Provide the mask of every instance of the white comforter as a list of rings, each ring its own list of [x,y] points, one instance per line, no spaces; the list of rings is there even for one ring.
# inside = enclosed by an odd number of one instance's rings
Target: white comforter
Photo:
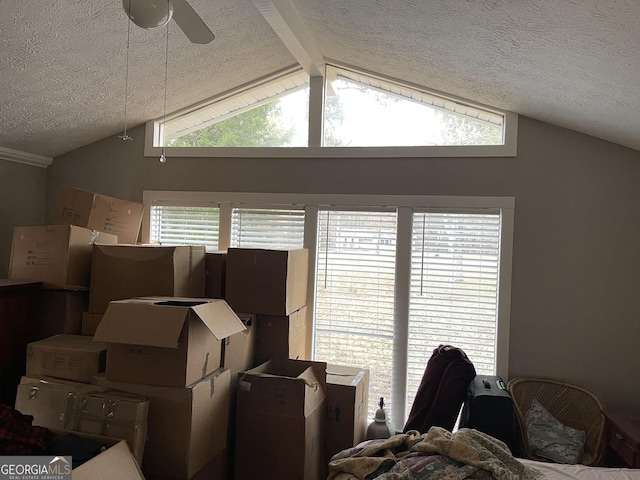
[[[524,464],[534,468],[544,474],[547,480],[574,480],[578,479],[583,480],[640,480],[640,469],[611,468],[603,467],[589,467],[582,465],[566,465],[550,463],[546,463],[524,459],[518,459]]]

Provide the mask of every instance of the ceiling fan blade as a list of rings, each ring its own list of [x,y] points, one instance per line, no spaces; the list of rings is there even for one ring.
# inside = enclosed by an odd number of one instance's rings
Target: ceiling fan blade
[[[173,18],[191,42],[199,44],[206,44],[214,40],[215,36],[200,17],[186,0],[171,0],[174,9],[173,14]]]

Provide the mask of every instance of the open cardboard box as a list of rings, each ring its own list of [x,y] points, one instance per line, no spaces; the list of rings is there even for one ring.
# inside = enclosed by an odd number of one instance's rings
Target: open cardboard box
[[[222,365],[222,340],[247,328],[224,300],[169,297],[145,297],[110,302],[93,338],[96,341],[109,343],[106,373],[107,380],[165,386],[185,387],[194,383],[217,370]]]
[[[119,440],[114,443],[106,450],[92,459],[72,470],[72,480],[144,480],[144,476],[132,454],[125,440]]]

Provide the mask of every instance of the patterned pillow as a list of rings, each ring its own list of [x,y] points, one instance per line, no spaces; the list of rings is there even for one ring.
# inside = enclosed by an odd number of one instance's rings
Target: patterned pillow
[[[564,425],[544,408],[537,400],[532,400],[531,409],[525,413],[525,421],[529,442],[532,452],[538,456],[557,463],[570,464],[577,464],[584,453],[585,432]]]

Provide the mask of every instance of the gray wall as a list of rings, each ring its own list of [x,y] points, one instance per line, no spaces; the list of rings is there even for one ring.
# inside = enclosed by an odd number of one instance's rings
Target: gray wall
[[[131,130],[135,140],[128,143],[114,137],[57,158],[47,170],[47,213],[50,217],[58,189],[66,184],[141,202],[143,189],[160,190],[448,195],[489,196],[512,196],[516,197],[510,349],[510,377],[525,375],[553,376],[581,384],[598,392],[609,406],[638,409],[640,402],[640,382],[636,379],[640,360],[637,344],[640,334],[640,224],[638,220],[640,203],[640,153],[584,135],[521,117],[517,158],[351,159],[169,159],[166,164],[142,156],[143,128]]]
[[[45,218],[46,168],[0,160],[0,278],[6,278],[8,274],[13,228],[15,226],[42,225]]]

